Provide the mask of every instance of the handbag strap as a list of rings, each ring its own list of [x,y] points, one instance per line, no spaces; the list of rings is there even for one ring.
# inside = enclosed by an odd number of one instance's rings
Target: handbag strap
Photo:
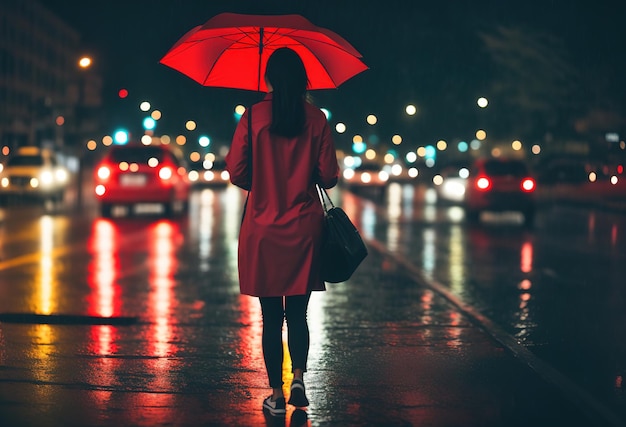
[[[330,204],[331,208],[335,207],[325,188],[322,187],[318,184],[316,184],[316,188],[321,201],[325,212],[328,212],[327,203],[326,205],[326,201],[327,199]]]

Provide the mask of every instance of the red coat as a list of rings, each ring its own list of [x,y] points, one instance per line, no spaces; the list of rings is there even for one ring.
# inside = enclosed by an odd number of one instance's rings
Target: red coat
[[[300,295],[310,290],[325,291],[325,285],[319,274],[319,253],[322,234],[324,213],[315,186],[315,182],[328,189],[337,184],[339,170],[336,153],[329,126],[325,116],[319,108],[309,103],[305,104],[306,120],[305,129],[300,136],[288,138],[271,135],[269,129],[271,122],[271,93],[262,101],[252,106],[252,183],[250,188],[248,157],[248,110],[241,118],[234,134],[230,150],[225,159],[232,183],[246,190],[250,190],[245,213],[240,230],[238,252],[238,264],[240,288],[241,293],[258,297]]]

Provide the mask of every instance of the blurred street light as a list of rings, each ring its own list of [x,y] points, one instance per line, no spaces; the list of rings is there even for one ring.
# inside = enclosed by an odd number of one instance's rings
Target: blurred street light
[[[477,105],[481,108],[486,108],[488,105],[488,100],[484,97],[479,97],[477,101]]]
[[[84,56],[80,58],[78,62],[80,68],[87,68],[91,65],[92,61],[90,57],[86,56]]]
[[[205,136],[201,136],[198,140],[200,146],[204,147],[208,147],[210,143],[210,141],[209,137]]]
[[[417,113],[417,109],[415,105],[411,104],[410,104],[406,106],[405,111],[407,114],[411,116],[416,114]]]

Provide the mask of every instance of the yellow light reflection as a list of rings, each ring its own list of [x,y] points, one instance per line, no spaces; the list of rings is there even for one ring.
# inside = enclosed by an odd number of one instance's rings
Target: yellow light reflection
[[[54,344],[56,340],[53,327],[47,324],[35,324],[29,331],[33,344],[30,348],[28,358],[31,360],[36,361],[36,365],[32,367],[31,372],[32,377],[37,381],[43,383],[48,383],[54,380],[53,375],[55,368],[54,363],[55,358],[51,357],[55,351]],[[33,399],[50,396],[54,391],[52,387],[36,387],[36,392],[39,396]]]
[[[52,282],[53,270],[52,249],[53,251],[53,221],[51,217],[46,215],[40,218],[40,262],[39,293],[39,300],[35,311],[42,314],[51,314],[55,306]]]
[[[466,251],[464,250],[465,242],[465,235],[460,225],[456,224],[452,226],[451,225],[449,243],[449,272],[450,288],[453,293],[457,295],[462,295],[464,292],[464,278],[466,274],[465,267]]]

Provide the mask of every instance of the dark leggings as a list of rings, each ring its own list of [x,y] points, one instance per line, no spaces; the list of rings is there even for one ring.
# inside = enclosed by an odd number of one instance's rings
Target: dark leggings
[[[307,321],[307,308],[310,296],[310,292],[304,295],[281,297],[259,297],[263,319],[262,345],[265,364],[271,388],[279,388],[283,385],[282,376],[283,351],[282,334],[283,321],[286,317],[288,332],[288,346],[292,364],[292,370],[297,369],[306,370],[309,346],[309,331]]]

